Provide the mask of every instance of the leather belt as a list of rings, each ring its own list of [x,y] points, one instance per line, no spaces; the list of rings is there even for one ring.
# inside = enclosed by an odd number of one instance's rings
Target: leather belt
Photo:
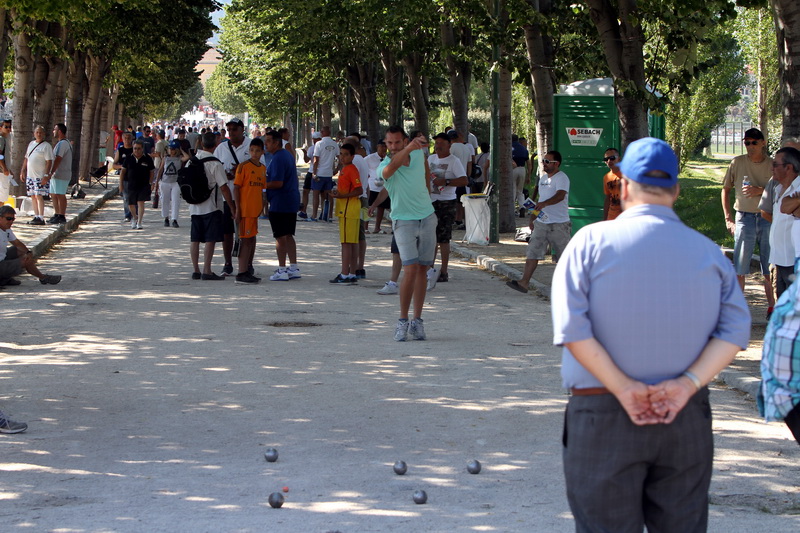
[[[571,394],[575,396],[587,396],[607,394],[612,394],[606,387],[590,387],[588,388],[571,388]]]

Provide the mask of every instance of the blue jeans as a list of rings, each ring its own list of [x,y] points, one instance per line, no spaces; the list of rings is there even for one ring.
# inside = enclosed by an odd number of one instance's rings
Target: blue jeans
[[[749,275],[751,258],[755,250],[756,243],[758,243],[761,268],[761,273],[765,278],[769,278],[769,259],[770,251],[769,236],[771,223],[762,218],[760,213],[749,213],[737,210],[735,220],[736,226],[734,236],[734,265],[737,276]]]

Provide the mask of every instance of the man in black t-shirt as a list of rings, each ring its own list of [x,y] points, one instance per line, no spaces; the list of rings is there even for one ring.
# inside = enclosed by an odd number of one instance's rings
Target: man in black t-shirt
[[[142,225],[145,203],[151,199],[151,187],[154,176],[154,163],[151,157],[144,153],[144,143],[138,138],[133,145],[133,152],[131,156],[127,157],[120,174],[120,189],[126,191],[129,209],[132,215],[131,229],[143,229]]]

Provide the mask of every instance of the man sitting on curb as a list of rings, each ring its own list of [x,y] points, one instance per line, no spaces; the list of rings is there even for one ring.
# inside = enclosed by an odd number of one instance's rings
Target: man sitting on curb
[[[0,286],[21,285],[20,281],[13,278],[22,272],[23,268],[29,273],[39,279],[41,284],[58,284],[61,280],[61,276],[43,274],[36,266],[36,261],[30,249],[18,239],[11,229],[17,212],[11,206],[3,205],[0,209],[0,253],[2,257],[0,261]]]

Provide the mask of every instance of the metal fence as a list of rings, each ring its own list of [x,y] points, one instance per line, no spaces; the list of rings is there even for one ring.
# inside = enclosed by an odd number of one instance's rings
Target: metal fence
[[[731,122],[725,123],[712,132],[711,137],[711,151],[715,153],[735,155],[740,155],[745,153],[743,142],[743,134],[748,129],[754,127],[753,122],[747,121]]]

